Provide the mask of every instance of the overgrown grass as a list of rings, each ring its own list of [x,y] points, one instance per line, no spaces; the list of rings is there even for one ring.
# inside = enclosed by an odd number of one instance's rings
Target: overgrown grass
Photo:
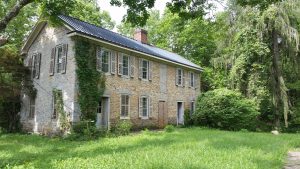
[[[145,132],[117,138],[103,138],[95,141],[81,142],[70,141],[58,139],[51,139],[39,136],[10,134],[0,136],[0,168],[68,168],[72,169],[77,168],[124,168],[128,169],[147,168],[171,168],[224,169],[228,168],[245,169],[251,168],[271,169],[282,168],[287,154],[288,150],[292,150],[300,147],[300,137],[296,134],[282,134],[277,136],[267,133],[235,132],[231,132],[197,128],[180,128],[171,133],[163,132]]]

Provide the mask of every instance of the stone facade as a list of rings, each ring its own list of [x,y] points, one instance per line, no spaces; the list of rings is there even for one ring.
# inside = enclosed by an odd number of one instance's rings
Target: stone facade
[[[120,120],[121,100],[121,94],[129,94],[129,116],[128,120],[132,121],[135,127],[164,127],[159,125],[159,121],[161,117],[159,114],[159,101],[163,101],[166,107],[165,111],[167,116],[163,116],[167,122],[162,125],[171,124],[177,124],[177,116],[178,102],[182,102],[184,109],[190,109],[190,103],[195,100],[200,93],[200,78],[196,78],[198,81],[195,87],[189,87],[187,79],[184,87],[175,85],[176,68],[183,68],[186,77],[188,71],[193,71],[195,75],[200,77],[200,73],[188,67],[185,67],[164,61],[160,61],[142,53],[127,50],[123,48],[98,41],[91,40],[92,43],[111,50],[116,51],[117,55],[124,53],[134,57],[135,59],[134,70],[134,77],[127,77],[109,73],[106,74],[106,90],[103,97],[109,98],[108,123],[111,127],[116,121]],[[70,121],[73,122],[79,121],[80,111],[78,104],[76,73],[76,65],[74,55],[74,41],[66,34],[70,31],[65,27],[57,28],[53,28],[47,25],[42,30],[37,38],[31,46],[25,59],[25,64],[28,65],[28,58],[37,52],[41,53],[40,79],[34,79],[34,85],[37,90],[37,96],[35,102],[35,114],[34,118],[29,118],[29,99],[27,95],[22,95],[21,122],[25,131],[40,133],[55,132],[59,130],[59,123],[57,119],[50,118],[53,112],[53,104],[52,93],[53,89],[58,89],[62,91],[65,111],[70,114]],[[68,44],[67,65],[65,74],[56,73],[52,76],[49,75],[51,50],[58,44]],[[139,58],[143,58],[152,62],[152,81],[138,79]],[[150,105],[151,113],[148,119],[139,118],[139,97],[146,94],[151,100]]]

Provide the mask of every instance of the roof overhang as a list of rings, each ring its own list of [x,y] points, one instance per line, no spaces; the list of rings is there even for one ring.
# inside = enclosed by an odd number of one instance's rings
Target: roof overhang
[[[190,69],[192,69],[196,71],[202,72],[204,70],[201,68],[194,67],[177,62],[166,59],[153,55],[147,54],[147,53],[132,49],[118,44],[116,44],[112,42],[101,39],[98,38],[91,35],[80,32],[74,31],[72,31],[68,33],[69,38],[70,37],[74,36],[78,36],[82,37],[95,41],[109,45],[119,48],[127,50],[131,52],[133,52],[141,54],[155,59],[158,60],[165,62],[167,62],[184,67],[186,67]]]
[[[43,29],[47,24],[47,22],[45,21],[41,21],[37,23],[33,28],[31,32],[26,39],[25,43],[24,44],[21,49],[21,55],[27,54],[28,51],[32,44],[38,36]]]

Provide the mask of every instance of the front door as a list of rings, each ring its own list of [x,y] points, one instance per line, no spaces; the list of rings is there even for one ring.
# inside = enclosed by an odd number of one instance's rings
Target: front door
[[[158,107],[159,111],[159,118],[158,116],[159,127],[161,128],[165,127],[165,126],[168,122],[167,108],[166,103],[165,101],[159,101]]]
[[[177,125],[183,125],[184,123],[184,109],[183,102],[177,102]]]
[[[109,117],[109,106],[110,106],[109,102],[109,98],[107,97],[103,97],[99,102],[97,110],[97,120],[96,124],[99,128],[101,127],[106,128],[108,127]]]

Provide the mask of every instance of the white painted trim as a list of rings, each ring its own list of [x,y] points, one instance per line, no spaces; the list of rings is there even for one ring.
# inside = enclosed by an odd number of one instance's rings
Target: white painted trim
[[[119,112],[120,116],[120,119],[130,119],[130,94],[126,93],[121,93],[120,96],[120,114]],[[122,111],[122,95],[127,95],[128,97],[128,116],[126,117],[121,115]]]
[[[201,72],[204,70],[200,69],[188,66],[184,64],[182,64],[172,61],[165,59],[152,55],[148,54],[135,50],[129,48],[123,47],[119,45],[116,45],[112,43],[110,43],[106,41],[102,40],[89,36],[83,34],[81,33],[73,32],[67,35],[69,36],[69,37],[78,35],[79,36],[80,36],[96,41],[107,44],[108,45],[109,45],[120,48],[133,52],[135,52],[149,57],[163,61],[177,65],[191,69]]]

